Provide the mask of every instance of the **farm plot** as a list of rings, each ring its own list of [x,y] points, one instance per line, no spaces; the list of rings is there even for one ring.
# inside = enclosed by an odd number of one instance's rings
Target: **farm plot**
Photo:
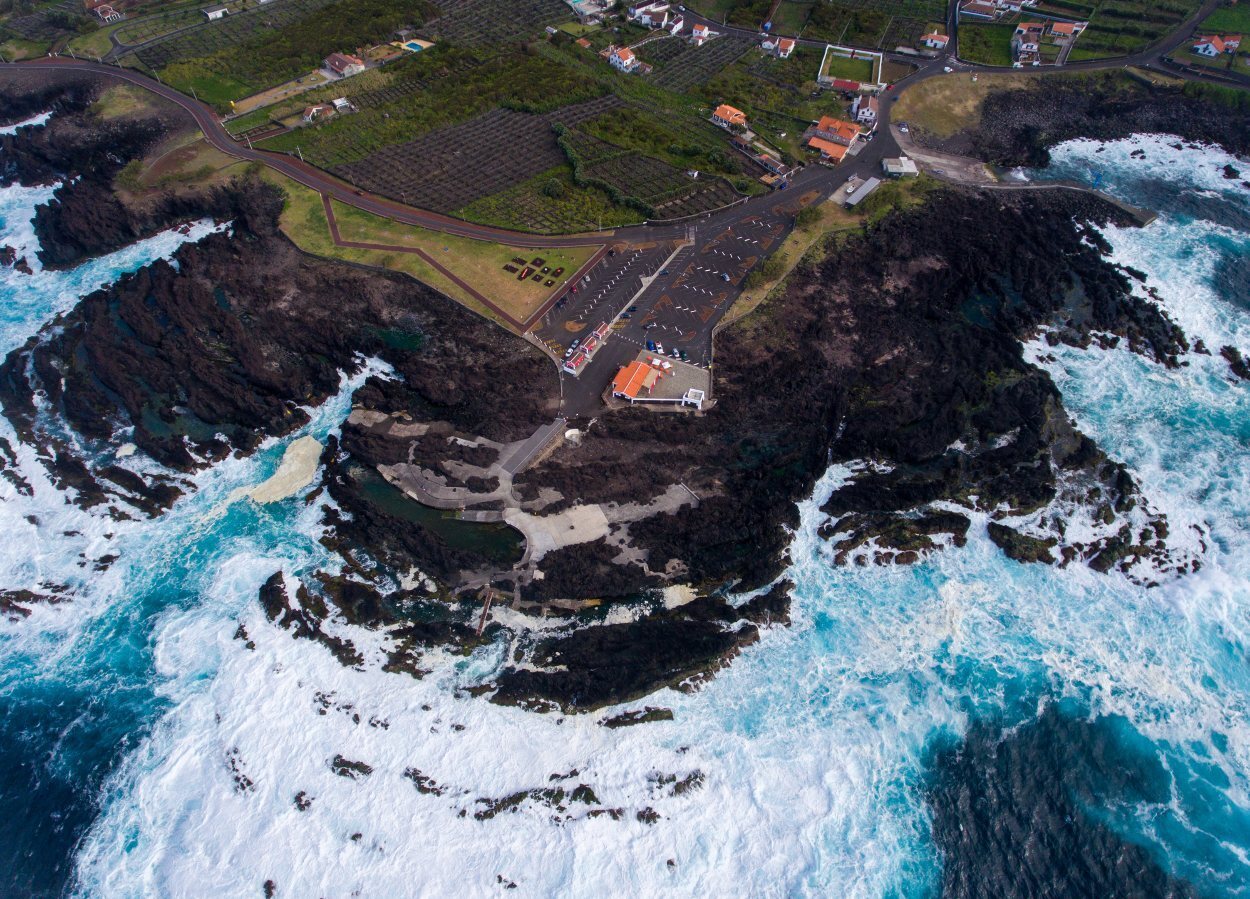
[[[722,36],[711,41],[701,47],[673,38],[662,40],[643,48],[641,55],[645,61],[649,61],[647,51],[653,46],[668,53],[667,46],[675,42],[679,43],[678,52],[656,64],[656,72],[652,79],[657,86],[676,92],[685,92],[709,80],[723,69],[737,61],[753,46],[753,41],[735,36]]]
[[[136,54],[141,63],[151,69],[158,70],[177,62],[211,56],[223,50],[240,45],[256,37],[282,29],[309,14],[332,4],[336,0],[278,0],[272,3],[233,14],[217,21],[205,21],[192,29],[140,48]]]
[[[428,209],[449,213],[487,195],[498,193],[565,162],[552,126],[557,122],[570,126],[620,106],[620,101],[611,95],[540,115],[528,114],[499,107],[467,122],[428,134],[423,138],[383,149],[357,162],[334,167],[330,171],[359,187]]]
[[[945,21],[945,4],[940,0],[827,0],[814,6],[803,34],[805,38],[824,39],[837,44],[889,49],[905,43],[930,21]]]
[[[166,51],[182,42],[188,50],[213,35],[227,44],[202,55],[183,56],[163,69],[164,79],[184,89],[195,88],[206,95],[212,82],[229,83],[232,95],[240,84],[248,95],[288,81],[318,68],[325,57],[338,50],[365,47],[390,36],[398,26],[419,23],[437,10],[428,0],[339,0],[319,7],[309,6],[309,0],[288,0],[275,12],[293,13],[293,2],[302,5],[296,17],[275,30],[272,18],[241,25],[229,18],[213,24],[212,30],[197,28],[185,37],[160,42],[157,49]],[[148,52],[140,47],[141,58]]]
[[[470,221],[527,232],[551,234],[610,228],[641,222],[645,216],[637,209],[618,204],[603,190],[592,185],[579,185],[574,180],[569,164],[562,164],[500,193],[482,198],[455,212],[457,216]]]
[[[694,181],[683,172],[659,160],[633,153],[608,158],[583,168],[583,176],[595,182],[609,185],[623,196],[640,201],[648,209],[648,217],[654,220],[676,218],[708,211],[732,202],[740,197],[726,181],[712,177]]]
[[[182,9],[150,16],[121,24],[114,33],[119,43],[129,47],[135,47],[176,31],[193,26],[205,21],[202,13],[197,9]]]
[[[5,29],[24,40],[35,42],[50,42],[65,34],[73,33],[89,21],[81,4],[75,0],[64,0],[54,5],[34,12],[9,19],[2,24]]]
[[[394,98],[390,94],[376,95],[357,114],[339,118],[266,141],[266,149],[293,151],[298,144],[305,159],[325,169],[358,162],[389,147],[409,143],[435,131],[462,123],[499,106],[534,114],[545,114],[564,106],[606,95],[607,89],[602,83],[581,77],[579,72],[544,58],[517,51],[502,55],[490,55],[483,51],[452,48],[445,45],[410,56],[387,67],[395,85],[402,87],[411,76],[427,86],[423,89]],[[490,135],[489,145],[512,143],[511,135]],[[350,79],[342,84],[348,97],[353,98]],[[471,58],[476,64],[459,70],[458,65]],[[368,89],[387,90],[374,82]],[[446,73],[455,68],[457,75]]]
[[[515,41],[541,34],[545,26],[555,26],[573,19],[571,12],[562,0],[442,0],[438,4],[442,14],[419,31],[422,36],[455,44],[471,46],[493,45]]]
[[[577,129],[571,129],[563,135],[562,145],[574,166],[577,180],[581,183],[602,186],[619,203],[634,206],[653,219],[674,218],[709,210],[730,203],[739,196],[726,181],[712,176],[699,180],[693,179],[682,170],[663,161],[631,150],[622,148]]]
[[[1195,11],[1199,5],[1199,0],[1108,0],[1089,5],[1094,9],[1087,17],[1091,24],[1080,37],[1072,50],[1071,59],[1091,58],[1132,54],[1164,36]],[[1051,0],[1048,5],[1066,9],[1068,4]]]

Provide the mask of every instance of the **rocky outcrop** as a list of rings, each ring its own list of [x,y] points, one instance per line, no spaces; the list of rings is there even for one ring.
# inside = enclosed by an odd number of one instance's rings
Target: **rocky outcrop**
[[[982,105],[975,129],[938,141],[916,131],[913,136],[942,150],[972,154],[996,165],[1041,167],[1049,163],[1049,148],[1075,137],[1115,141],[1139,133],[1175,134],[1188,140],[1219,144],[1235,155],[1250,152],[1250,131],[1246,127],[1244,111],[1225,101],[1220,89],[1192,82],[1180,87],[1148,84],[1117,72],[1042,76],[1030,87],[991,92]]]
[[[788,616],[788,604],[773,593],[755,604],[736,609],[720,596],[704,597],[678,607],[649,614],[633,622],[577,628],[565,634],[538,639],[515,658],[526,666],[507,668],[498,676],[492,702],[519,705],[538,710],[558,708],[566,712],[584,712],[641,698],[665,687],[692,690],[739,654],[742,648],[758,641],[759,631],[753,621],[780,620]]]

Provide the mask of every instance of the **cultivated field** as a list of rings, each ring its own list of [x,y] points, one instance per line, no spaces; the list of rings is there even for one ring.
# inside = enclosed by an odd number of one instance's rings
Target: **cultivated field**
[[[556,122],[571,126],[620,106],[620,100],[610,95],[538,116],[498,107],[465,123],[431,133],[414,141],[387,147],[357,162],[333,167],[333,173],[367,190],[437,211],[452,212],[490,194],[499,193],[565,162],[553,129]]]
[[[1045,0],[1036,8],[1041,12],[1066,18],[1089,21],[1090,25],[1077,41],[1069,57],[1071,61],[1131,54],[1138,51],[1167,34],[1198,9],[1201,0]]]
[[[801,0],[782,0],[772,18],[774,33],[798,34],[805,38],[822,39],[832,43],[886,49],[901,45],[910,46],[923,32],[928,21],[945,21],[945,4],[942,0]],[[712,18],[748,28],[759,28],[772,7],[772,0],[695,0],[690,5]]]
[[[450,43],[469,46],[490,46],[511,43],[540,36],[546,26],[555,26],[573,20],[572,13],[562,0],[442,0],[437,4],[442,14],[419,32],[424,36]]]

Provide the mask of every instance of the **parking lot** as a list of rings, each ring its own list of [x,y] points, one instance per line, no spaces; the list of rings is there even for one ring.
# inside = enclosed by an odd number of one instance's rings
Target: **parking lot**
[[[564,299],[549,311],[535,333],[556,359],[564,359],[574,341],[581,342],[600,324],[611,323],[610,337],[577,376],[563,374],[563,401],[566,415],[593,412],[618,368],[644,349],[706,369],[712,364],[712,331],[740,293],[745,276],[781,243],[792,226],[797,203],[787,199],[737,217],[720,215],[713,224],[691,225],[684,242],[662,242],[616,247]]]

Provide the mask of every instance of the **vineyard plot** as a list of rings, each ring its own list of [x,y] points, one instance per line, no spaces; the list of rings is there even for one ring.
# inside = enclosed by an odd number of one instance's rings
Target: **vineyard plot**
[[[463,45],[492,45],[519,40],[541,33],[546,26],[558,25],[573,18],[569,9],[562,0],[441,0],[438,5],[443,14],[418,31],[427,38]]]
[[[570,127],[619,106],[621,101],[610,95],[540,115],[528,114],[500,108],[410,142],[384,148],[358,161],[333,167],[330,171],[359,187],[434,211],[451,212],[481,198],[508,190],[523,181],[563,163],[565,157],[556,140],[554,126],[557,122]]]
[[[268,4],[237,13],[216,21],[206,21],[192,29],[174,34],[168,38],[142,47],[136,51],[137,58],[150,69],[158,70],[176,62],[207,57],[226,49],[237,46],[257,36],[279,30],[318,10],[331,5],[337,0],[277,0]]]

